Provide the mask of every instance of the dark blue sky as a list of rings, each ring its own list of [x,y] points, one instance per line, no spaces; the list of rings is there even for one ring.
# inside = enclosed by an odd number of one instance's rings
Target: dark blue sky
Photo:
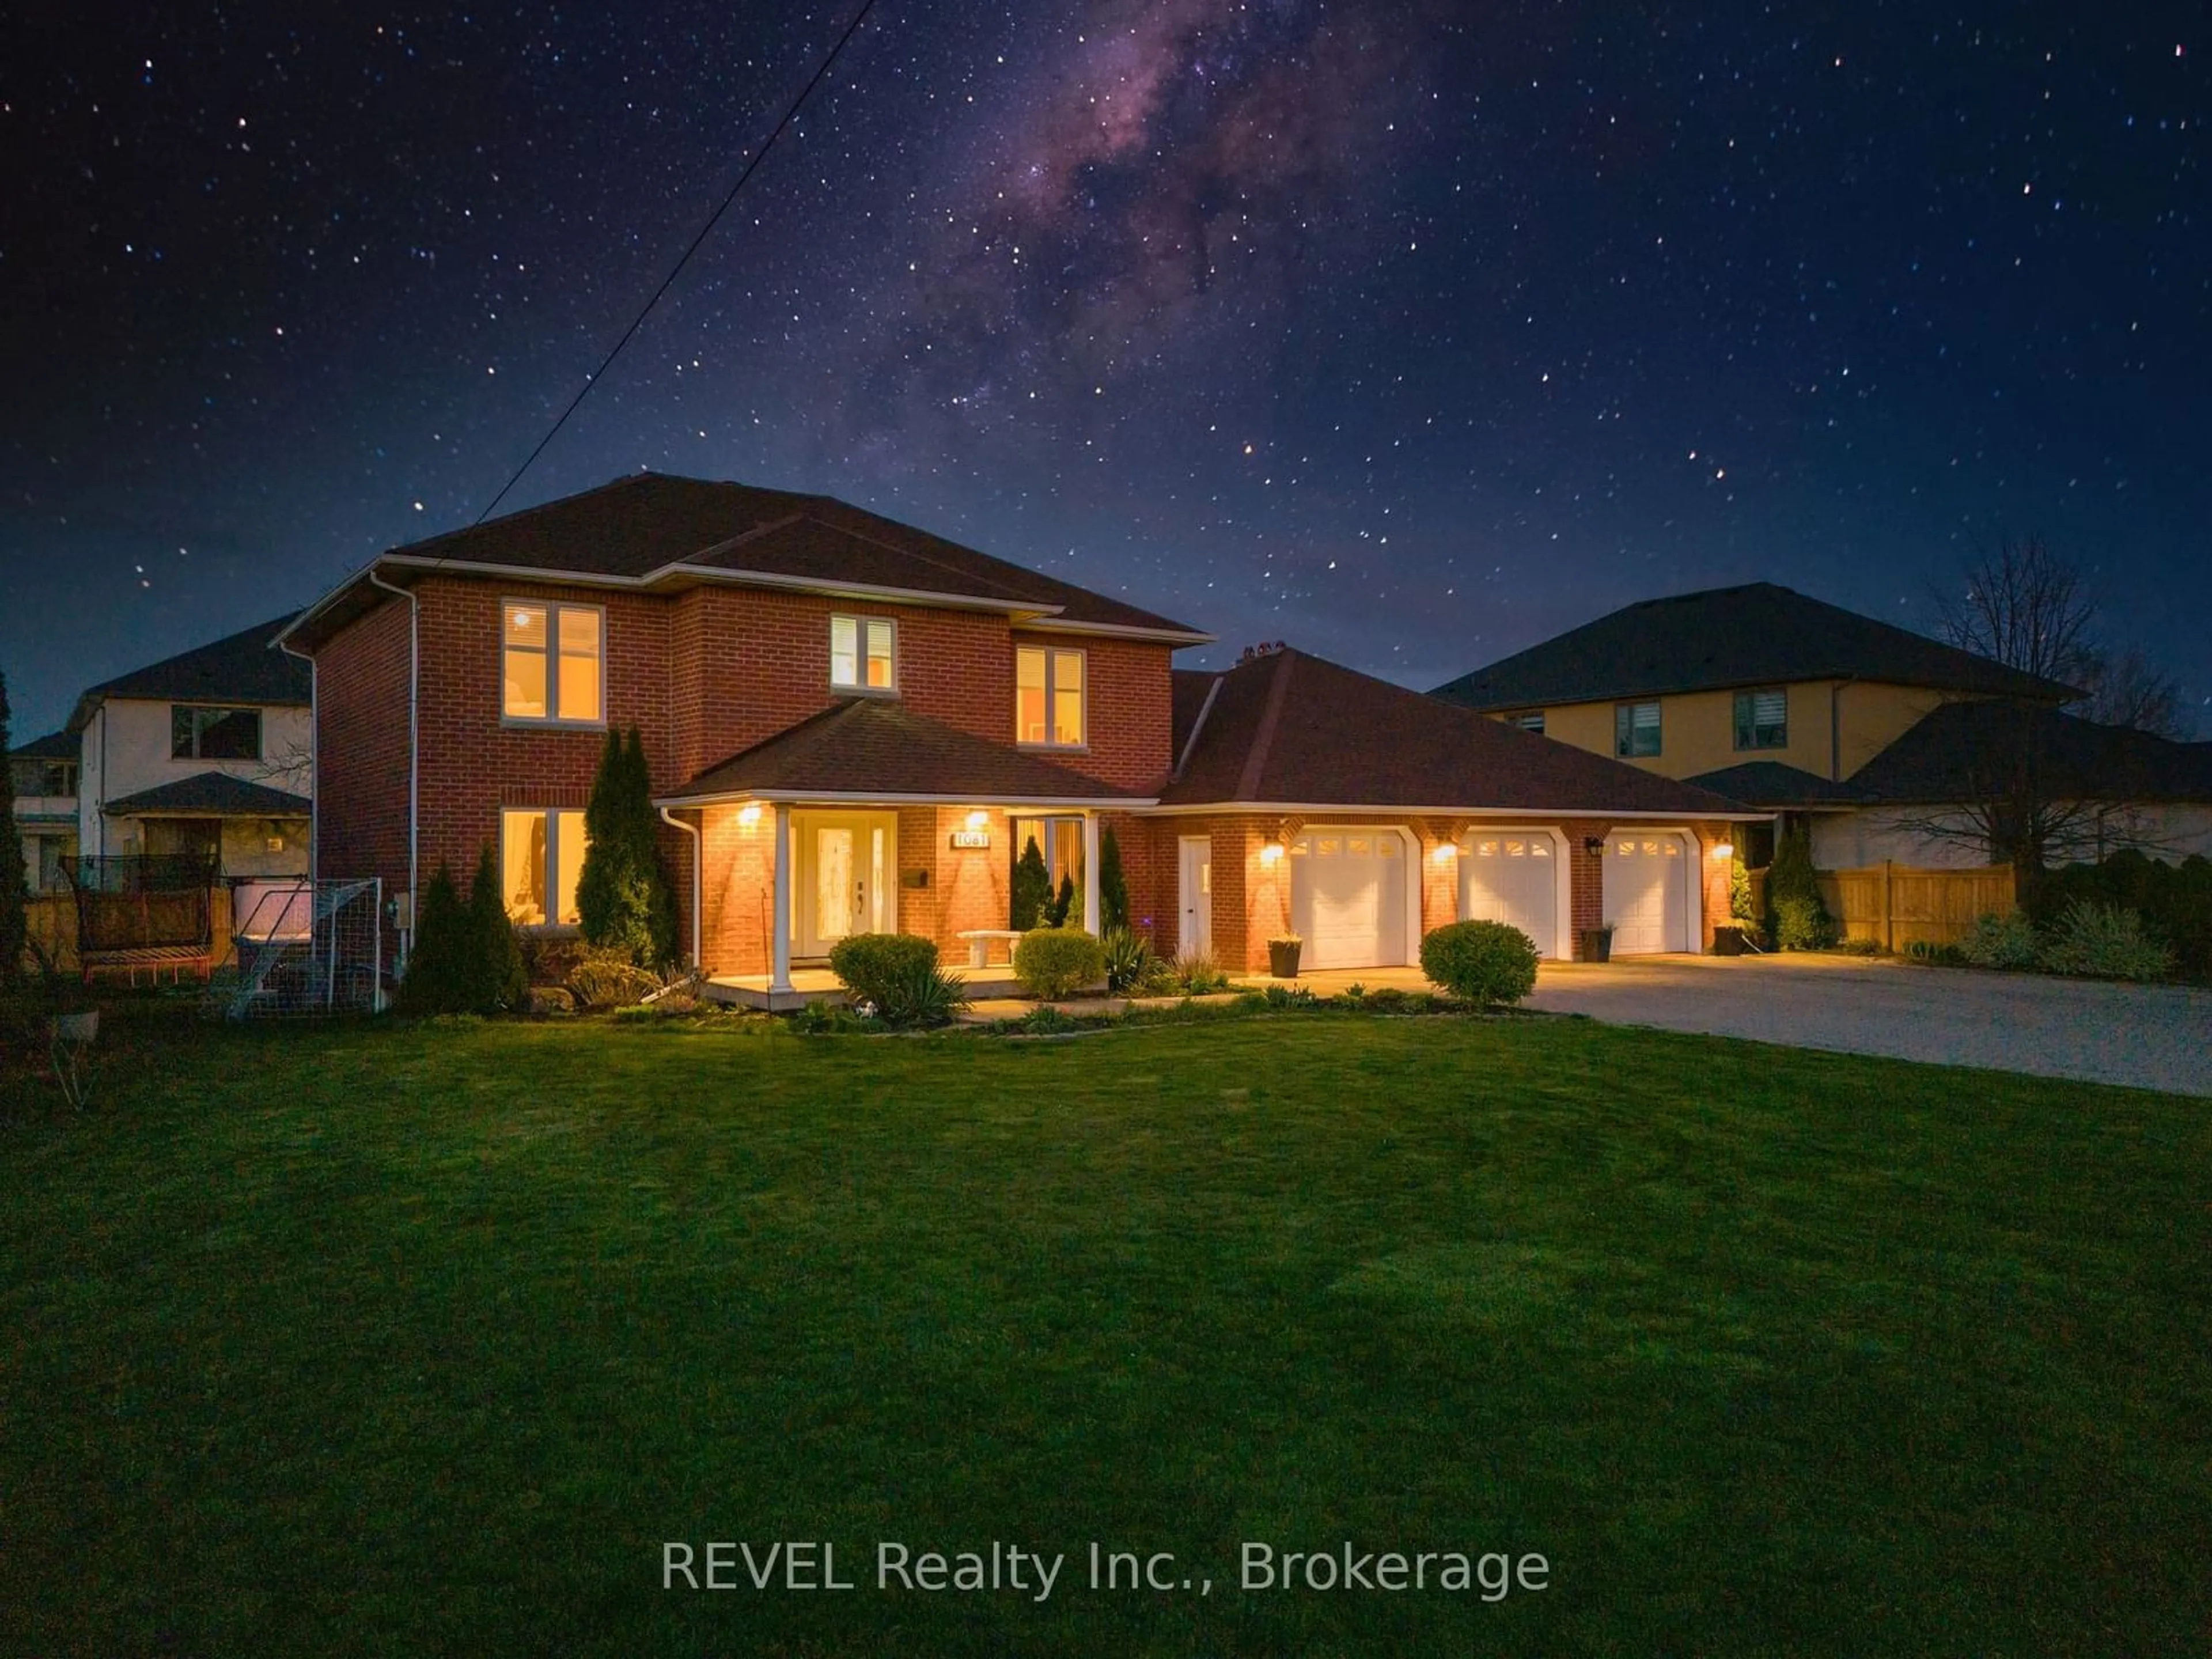
[[[510,506],[643,466],[830,492],[1169,612],[1239,644],[1277,637],[1414,684],[1431,684],[1638,597],[1766,578],[1917,627],[1972,550],[2033,532],[2094,573],[2112,628],[2176,670],[2212,728],[2212,228],[2200,7],[1469,4],[1441,0],[1088,0],[1017,5],[884,0],[833,79]],[[8,389],[0,441],[0,653],[26,736],[58,722],[82,684],[314,596],[379,548],[468,522],[490,499],[659,280],[849,16],[849,7],[657,3],[464,10],[179,2],[161,7],[37,7],[0,41],[0,268]]]

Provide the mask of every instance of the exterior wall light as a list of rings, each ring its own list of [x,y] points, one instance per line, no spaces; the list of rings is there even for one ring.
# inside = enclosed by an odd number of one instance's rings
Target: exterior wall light
[[[1259,855],[1261,865],[1271,866],[1281,860],[1285,850],[1279,842],[1270,841],[1261,848]]]
[[[1604,836],[1592,836],[1584,838],[1583,844],[1584,852],[1592,856],[1598,856],[1603,853],[1606,844]]]
[[[1725,842],[1714,843],[1711,850],[1711,856],[1717,860],[1724,860],[1732,857],[1735,850],[1731,843]]]
[[[757,804],[750,804],[741,808],[738,815],[738,822],[741,828],[749,830],[757,825],[762,817],[762,807]]]
[[[1435,848],[1432,857],[1435,863],[1440,866],[1449,863],[1459,853],[1455,843],[1446,842],[1441,843]]]
[[[989,814],[985,811],[980,809],[969,811],[966,816],[965,825],[970,830],[979,830],[986,828],[989,822]]]

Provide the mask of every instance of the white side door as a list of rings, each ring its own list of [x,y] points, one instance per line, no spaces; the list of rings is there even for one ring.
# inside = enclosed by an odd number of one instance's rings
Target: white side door
[[[1211,957],[1212,951],[1211,860],[1212,843],[1210,836],[1181,836],[1179,842],[1179,906],[1178,953]]]

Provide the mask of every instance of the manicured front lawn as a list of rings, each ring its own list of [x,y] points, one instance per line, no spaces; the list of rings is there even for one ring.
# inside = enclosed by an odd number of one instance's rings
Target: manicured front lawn
[[[2205,1103],[1552,1021],[1374,1020],[1306,1015],[1042,1042],[824,1038],[621,1024],[141,1034],[137,1075],[111,1060],[94,1116],[15,1116],[0,1133],[0,1651],[48,1653],[2139,1652],[2196,1650],[2212,1624],[2212,1235]],[[1238,1591],[1243,1541],[1292,1550],[1540,1553],[1549,1587],[1513,1593]],[[832,1540],[849,1593],[662,1591],[664,1541]],[[1005,1543],[1069,1557],[1051,1596],[877,1589],[877,1540],[952,1553]],[[1172,1592],[1087,1589],[1090,1546],[1173,1555]]]

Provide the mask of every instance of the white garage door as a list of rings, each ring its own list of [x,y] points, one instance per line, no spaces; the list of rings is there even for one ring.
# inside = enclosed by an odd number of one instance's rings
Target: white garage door
[[[1406,860],[1404,844],[1396,832],[1309,830],[1290,843],[1293,928],[1304,939],[1301,965],[1312,969],[1402,965],[1406,958]]]
[[[1531,938],[1540,957],[1557,957],[1557,856],[1549,836],[1523,832],[1476,836],[1464,848],[1460,861],[1461,884],[1460,911],[1464,919],[1499,921],[1516,927]]]
[[[1677,832],[1616,833],[1607,840],[1602,884],[1604,917],[1615,928],[1610,950],[1616,955],[1688,951],[1689,947],[1689,860],[1683,837]]]

